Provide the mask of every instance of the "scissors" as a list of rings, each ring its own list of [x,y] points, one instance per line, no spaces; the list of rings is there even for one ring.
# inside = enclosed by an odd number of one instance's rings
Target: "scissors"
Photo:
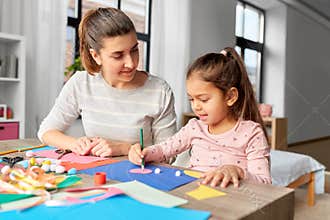
[[[7,163],[8,163],[11,168],[18,162],[23,160],[24,158],[20,156],[15,156],[17,157],[2,157],[2,160]]]
[[[65,155],[71,153],[72,153],[72,151],[68,149],[59,149],[55,150],[55,154],[56,153],[60,155],[55,159],[60,159]]]

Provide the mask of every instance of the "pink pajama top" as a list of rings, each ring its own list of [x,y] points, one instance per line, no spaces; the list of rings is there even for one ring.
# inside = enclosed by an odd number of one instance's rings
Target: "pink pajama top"
[[[151,161],[158,162],[167,161],[172,157],[190,148],[191,155],[189,168],[202,171],[208,171],[224,165],[235,165],[241,167],[245,173],[245,179],[252,182],[271,184],[269,157],[270,149],[261,126],[257,122],[239,120],[233,128],[221,134],[210,134],[208,130],[208,126],[201,121],[196,119],[191,119],[180,131],[170,138],[163,142],[147,147],[152,151],[146,157],[146,161]]]

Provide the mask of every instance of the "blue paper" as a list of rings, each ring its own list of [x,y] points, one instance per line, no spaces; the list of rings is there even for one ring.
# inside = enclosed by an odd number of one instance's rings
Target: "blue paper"
[[[171,219],[172,220],[180,219],[199,220],[208,219],[211,213],[203,211],[192,210],[181,208],[166,208],[144,204],[124,195],[120,195],[93,203],[82,204],[62,207],[48,207],[44,205],[37,206],[21,212],[14,210],[15,211],[0,212],[0,219],[7,220],[7,219],[24,220],[30,219],[37,220],[65,220],[69,219],[90,220],[96,219],[101,220],[116,219],[114,220],[141,219],[146,220],[150,219],[165,220]]]
[[[57,149],[55,147],[49,146],[45,146],[41,148],[32,149],[32,152],[34,152],[48,150]]]
[[[83,173],[93,175],[97,172],[105,172],[107,176],[107,179],[116,180],[122,182],[126,182],[136,180],[144,183],[150,186],[161,190],[168,191],[176,188],[180,186],[196,180],[196,178],[184,174],[181,169],[181,176],[175,176],[175,172],[180,169],[177,169],[163,166],[146,164],[145,169],[150,169],[153,171],[158,167],[161,171],[158,175],[153,172],[149,174],[138,174],[130,173],[129,170],[136,168],[140,168],[140,166],[135,165],[127,160],[122,161],[106,165],[88,169],[79,171],[79,173]]]

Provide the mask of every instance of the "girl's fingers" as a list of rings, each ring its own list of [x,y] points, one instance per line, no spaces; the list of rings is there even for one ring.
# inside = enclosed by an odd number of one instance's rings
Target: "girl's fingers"
[[[209,172],[202,173],[200,177],[200,178],[204,178],[212,173],[214,171],[207,171]]]
[[[232,177],[232,181],[234,185],[234,187],[239,187],[239,180],[237,175],[233,176]]]
[[[210,185],[213,187],[216,187],[220,182],[223,177],[223,174],[221,173],[219,174],[218,174],[214,176]]]
[[[229,175],[225,175],[222,180],[221,187],[223,188],[227,187],[227,186],[230,181],[231,177]]]
[[[210,174],[205,176],[203,182],[202,180],[202,184],[208,184],[213,178],[213,176],[214,175]]]
[[[130,161],[135,164],[138,165],[140,165],[142,161],[141,158],[137,152],[135,148],[131,148],[131,150],[129,152],[128,156]]]
[[[141,158],[143,156],[141,150],[141,148],[139,144],[134,144],[133,147],[134,151],[135,149],[136,154],[138,154]]]

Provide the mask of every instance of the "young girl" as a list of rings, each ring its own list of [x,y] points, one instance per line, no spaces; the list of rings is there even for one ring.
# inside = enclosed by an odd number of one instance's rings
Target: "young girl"
[[[75,73],[65,85],[48,116],[42,122],[39,130],[38,136],[43,143],[65,149],[69,149],[78,154],[84,155],[89,154],[104,157],[108,156],[127,155],[130,145],[138,141],[138,128],[143,128],[145,132],[145,142],[149,145],[161,142],[176,132],[176,117],[174,109],[174,100],[172,90],[164,80],[137,69],[139,58],[138,42],[135,28],[131,20],[122,11],[112,8],[99,8],[91,10],[86,13],[79,26],[80,54],[85,71]],[[80,114],[86,136],[77,138],[65,135],[65,131]]]
[[[188,149],[191,149],[190,168],[206,172],[202,176],[202,183],[214,186],[220,185],[225,188],[231,181],[237,188],[241,179],[262,183],[271,183],[269,160],[269,153],[270,149],[267,143],[266,132],[257,107],[252,86],[250,82],[243,61],[233,48],[226,48],[220,53],[209,53],[196,60],[189,69],[187,75],[186,86],[192,109],[199,119],[192,119],[175,135],[162,143],[145,148],[142,152],[139,144],[133,145],[128,153],[130,161],[139,165],[143,157],[146,162],[161,162]]]

